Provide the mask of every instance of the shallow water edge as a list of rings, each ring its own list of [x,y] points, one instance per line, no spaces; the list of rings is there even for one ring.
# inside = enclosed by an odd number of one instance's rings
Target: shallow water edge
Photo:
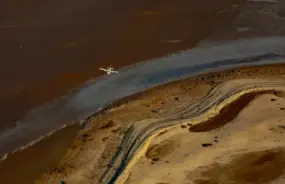
[[[30,111],[25,118],[18,122],[16,126],[10,129],[2,130],[0,137],[0,154],[3,155],[33,141],[62,126],[77,123],[82,123],[85,119],[99,110],[105,108],[116,100],[165,83],[177,80],[199,74],[214,71],[218,71],[231,68],[245,66],[253,66],[271,64],[285,63],[285,37],[267,37],[269,38],[252,39],[248,39],[215,46],[199,47],[168,56],[140,63],[119,69],[119,74],[102,76],[89,81],[78,88],[72,91],[67,95],[53,101],[45,104]]]

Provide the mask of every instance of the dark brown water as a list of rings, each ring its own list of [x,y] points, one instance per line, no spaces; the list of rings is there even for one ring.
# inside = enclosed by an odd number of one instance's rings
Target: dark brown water
[[[74,124],[76,125],[66,127],[55,133],[51,135],[51,136],[20,152],[17,152],[13,154],[8,156],[8,158],[0,163],[0,173],[1,183],[8,184],[15,184],[19,183],[24,184],[30,184],[44,172],[49,171],[55,168],[59,161],[62,154],[64,154],[67,148],[71,143],[76,136],[79,130],[79,124]]]
[[[91,78],[103,74],[97,68],[110,65],[116,68],[135,63],[144,60],[165,55],[169,53],[193,47],[198,41],[209,36],[214,28],[231,22],[239,9],[231,6],[236,4],[241,5],[245,0],[217,0],[213,1],[201,0],[156,1],[146,0],[142,1],[86,0],[51,0],[47,1],[41,0],[5,0],[0,2],[0,81],[1,87],[0,96],[1,128],[12,125],[15,121],[23,117],[26,111],[64,93],[69,89]],[[181,40],[181,42],[173,43],[167,43],[162,40]],[[225,12],[226,8],[230,10]]]

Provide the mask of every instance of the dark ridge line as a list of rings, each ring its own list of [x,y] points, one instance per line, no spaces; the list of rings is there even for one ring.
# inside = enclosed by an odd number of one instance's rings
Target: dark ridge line
[[[124,152],[126,153],[121,160],[120,166],[117,169],[116,167],[116,171],[109,181],[108,184],[113,184],[117,179],[123,171],[127,165],[129,161],[133,156],[136,153],[131,151],[136,145],[138,139],[139,140],[141,137],[142,133],[140,133],[135,139],[130,146],[127,151]],[[162,125],[164,126],[154,128],[153,130],[149,131],[149,135],[151,135],[159,129],[164,128],[169,126],[167,125]],[[147,136],[148,137],[143,137],[141,141],[137,147],[138,147],[149,137]],[[98,182],[101,183],[102,183],[104,179],[105,176],[102,176],[100,181]],[[143,129],[146,130],[150,127],[148,126],[152,126],[152,123],[145,128]],[[144,132],[143,130],[142,132]],[[119,151],[121,151],[120,149]],[[110,169],[109,167],[108,169]],[[105,173],[107,173],[106,171]]]
[[[234,101],[222,109],[218,115],[208,120],[198,124],[194,125],[188,129],[191,132],[206,132],[219,129],[220,128],[229,123],[238,116],[241,111],[253,100],[258,96],[265,94],[274,94],[277,92],[273,90],[266,90],[268,91],[251,92],[253,93],[246,94],[242,96],[238,99]]]
[[[121,141],[120,142],[120,143],[117,150],[110,160],[107,165],[107,169],[104,172],[99,179],[98,183],[102,183],[105,177],[109,171],[113,166],[115,162],[116,162],[118,157],[122,150],[122,148],[121,144],[127,141],[129,135],[133,132],[134,128],[134,125],[131,126],[126,130],[124,135]]]

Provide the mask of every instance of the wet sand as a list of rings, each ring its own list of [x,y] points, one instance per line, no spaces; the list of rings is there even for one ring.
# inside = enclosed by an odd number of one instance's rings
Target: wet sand
[[[89,79],[104,74],[97,69],[109,65],[117,68],[185,49],[195,46],[197,42],[209,36],[214,28],[224,25],[232,21],[239,10],[239,6],[233,9],[232,5],[242,5],[245,0],[234,0],[230,1],[218,0],[212,2],[204,1],[166,1],[162,2],[144,1],[131,2],[127,1],[93,1],[89,0],[77,1],[54,0],[46,2],[31,0],[27,2],[16,0],[0,1],[0,46],[1,50],[0,75],[1,90],[0,97],[1,120],[0,128],[14,125],[16,121],[24,117],[28,110],[61,95],[65,94],[68,90]],[[224,9],[231,9],[227,13],[220,14]],[[174,40],[182,40],[177,42],[170,42]]]
[[[40,143],[28,148],[28,149],[8,155],[8,159],[0,163],[0,173],[1,183],[10,184],[23,183],[30,184],[40,175],[44,172],[52,170],[56,167],[62,156],[65,152],[67,148],[72,144],[72,140],[76,138],[80,128],[78,124],[67,127],[43,140]]]

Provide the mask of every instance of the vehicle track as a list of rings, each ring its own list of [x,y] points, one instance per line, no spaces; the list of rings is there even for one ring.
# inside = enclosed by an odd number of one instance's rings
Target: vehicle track
[[[241,79],[239,80],[228,81],[219,85],[214,88],[204,97],[193,104],[189,104],[186,109],[183,105],[182,110],[178,110],[175,115],[165,116],[158,119],[151,119],[133,123],[126,131],[122,137],[118,145],[117,150],[114,154],[107,167],[102,174],[98,181],[94,181],[94,183],[105,183],[109,184],[114,183],[124,183],[131,168],[140,157],[145,153],[147,145],[158,133],[166,129],[186,122],[190,122],[196,127],[219,116],[222,110],[230,106],[235,102],[249,94],[258,95],[266,93],[272,93],[280,91],[285,91],[285,80],[279,79],[268,80],[266,79]],[[224,124],[218,127],[220,127],[226,124],[225,122]],[[214,129],[209,129],[210,131]]]

